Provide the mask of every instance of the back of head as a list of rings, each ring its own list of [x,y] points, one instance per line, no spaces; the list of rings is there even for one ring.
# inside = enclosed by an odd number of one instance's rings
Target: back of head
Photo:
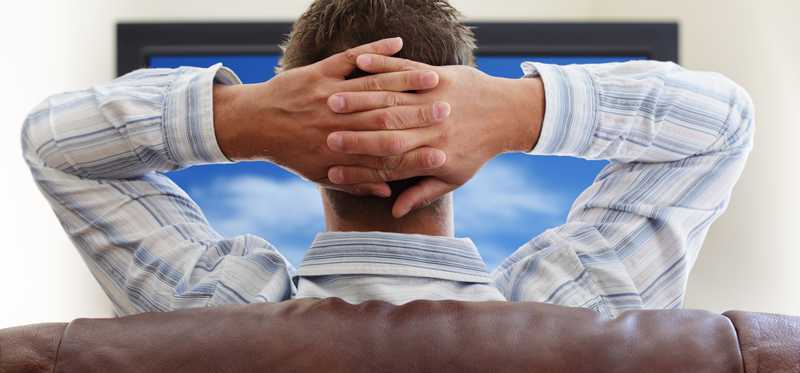
[[[359,45],[390,37],[403,37],[403,49],[394,56],[439,66],[446,65],[472,65],[474,61],[474,36],[470,29],[459,21],[460,14],[445,0],[316,0],[295,23],[287,41],[282,47],[284,53],[279,65],[280,69],[286,70],[315,63],[332,55]],[[329,205],[340,218],[352,220],[375,219],[391,215],[391,208],[397,195],[414,183],[414,178],[389,183],[392,190],[392,198],[364,197],[355,196],[342,192],[324,189]],[[440,207],[438,201],[425,208],[434,211]],[[362,71],[356,71],[350,78],[364,75]]]

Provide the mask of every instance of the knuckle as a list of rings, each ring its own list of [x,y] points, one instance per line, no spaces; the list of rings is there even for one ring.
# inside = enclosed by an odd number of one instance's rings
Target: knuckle
[[[395,94],[387,94],[385,95],[384,96],[384,105],[387,107],[394,107],[400,105],[401,103],[399,96]]]
[[[382,169],[380,170],[376,170],[377,179],[381,180],[382,181],[389,181],[391,177],[393,171],[389,170]]]
[[[327,78],[326,77],[324,71],[322,67],[318,65],[311,65],[314,66],[309,69],[310,73],[306,76],[307,82],[313,82],[320,81]]]
[[[392,69],[398,71],[412,71],[413,69],[410,64],[408,64],[406,60],[398,59],[394,59],[396,60],[392,60],[391,65]]]
[[[431,114],[431,110],[427,107],[418,107],[416,110],[416,114],[418,122],[421,123],[426,123],[430,122],[432,118]]]
[[[310,97],[315,101],[324,100],[322,101],[327,101],[328,97],[330,94],[329,89],[322,84],[315,84],[311,89],[310,93]]]
[[[357,57],[357,54],[353,47],[348,49],[343,52],[343,53],[346,59],[351,62],[355,62]]]
[[[377,123],[380,129],[384,129],[389,130],[395,129],[395,119],[390,111],[386,110],[381,112],[377,116]]]
[[[385,143],[386,151],[392,154],[398,154],[402,153],[406,145],[406,141],[402,137],[396,136],[391,136]]]
[[[362,155],[364,161],[361,166],[374,169],[380,169],[386,167],[385,162],[386,162],[385,157],[376,156],[372,156]]]
[[[398,167],[402,164],[402,156],[390,156],[392,157],[388,157],[384,158],[383,162],[382,169],[387,171],[390,170],[396,169]]]
[[[379,79],[375,77],[369,77],[364,80],[365,90],[370,91],[382,91],[382,85]]]

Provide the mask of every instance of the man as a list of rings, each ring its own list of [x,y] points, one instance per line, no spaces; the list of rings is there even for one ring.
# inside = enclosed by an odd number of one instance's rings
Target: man
[[[240,86],[232,72],[218,66],[207,69],[141,70],[90,90],[53,96],[29,114],[23,132],[23,149],[34,176],[67,231],[120,314],[232,303],[274,302],[296,297],[340,297],[352,303],[375,298],[397,303],[418,299],[538,301],[591,308],[611,318],[626,309],[680,307],[687,277],[711,222],[723,212],[752,145],[753,108],[745,91],[718,74],[691,72],[671,63],[647,62],[563,67],[532,63],[524,64],[526,79],[513,80],[490,77],[472,68],[473,35],[458,21],[456,11],[444,1],[315,1],[297,22],[285,48],[282,73],[262,84]],[[488,159],[509,151],[565,155],[612,161],[574,204],[566,222],[523,245],[490,275],[471,240],[453,238],[451,191],[466,182]],[[328,232],[318,235],[297,271],[267,242],[255,236],[219,237],[190,198],[159,172],[197,164],[246,159],[276,162],[321,185]],[[403,45],[395,38],[355,47],[390,35],[402,37]]]

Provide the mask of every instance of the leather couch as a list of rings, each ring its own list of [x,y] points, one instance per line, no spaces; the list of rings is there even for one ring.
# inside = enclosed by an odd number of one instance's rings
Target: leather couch
[[[722,315],[696,310],[629,311],[614,319],[605,319],[590,310],[536,303],[417,301],[399,306],[377,301],[355,305],[333,298],[324,300],[306,299],[273,304],[240,305],[145,314],[109,319],[80,319],[67,323],[40,324],[0,330],[0,373],[153,372],[561,372],[800,372],[800,317],[730,311]]]

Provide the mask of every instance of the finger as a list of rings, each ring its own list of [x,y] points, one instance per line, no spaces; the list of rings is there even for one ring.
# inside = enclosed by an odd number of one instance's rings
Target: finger
[[[392,209],[392,215],[396,218],[400,218],[406,215],[412,210],[425,207],[429,205],[456,188],[452,185],[447,183],[438,178],[433,177],[429,177],[421,180],[404,191],[397,197]]]
[[[379,54],[362,54],[356,57],[356,64],[359,69],[369,73],[380,73],[415,70],[433,70],[432,66],[422,63],[406,59],[393,57],[388,57],[395,53],[381,53]]]
[[[397,106],[419,104],[427,102],[421,95],[410,93],[377,91],[365,91],[363,92],[344,92],[335,94],[329,97],[328,101],[328,105],[331,110],[337,113],[350,113]]]
[[[418,147],[431,144],[439,137],[439,130],[435,127],[426,127],[400,131],[389,130],[383,131],[348,131],[334,132],[329,135],[327,139],[327,145],[332,151],[350,154],[357,154],[377,156],[387,156],[400,155]]]
[[[341,92],[352,91],[391,91],[398,92],[422,90],[426,90],[434,88],[438,85],[439,77],[435,71],[429,70],[416,70],[414,71],[390,72],[374,75],[370,75],[354,79],[346,80],[338,83],[336,89]]]
[[[333,165],[348,166],[358,166],[378,169],[384,167],[386,157],[379,157],[367,155],[355,154],[350,154],[332,153],[341,156],[333,156],[329,163]]]
[[[319,62],[320,71],[327,76],[340,78],[344,78],[351,74],[356,67],[356,60],[358,56],[363,54],[386,55],[392,55],[398,52],[402,49],[403,43],[402,38],[392,38],[384,39],[352,48],[329,57]]]
[[[450,114],[451,110],[449,104],[445,102],[434,102],[433,104],[413,105],[393,107],[339,116],[334,119],[331,123],[334,129],[366,131],[395,130],[402,130],[425,127],[444,122]]]
[[[349,185],[339,185],[328,182],[321,182],[321,184],[324,188],[336,190],[358,196],[374,196],[386,198],[391,196],[391,188],[385,183],[368,183]]]
[[[380,183],[406,179],[418,176],[430,175],[432,170],[438,169],[446,163],[446,154],[437,148],[423,147],[399,156],[385,158],[383,168],[374,168],[359,166],[335,166],[330,168],[328,172],[328,178],[332,183],[340,185],[348,185],[364,183]]]

